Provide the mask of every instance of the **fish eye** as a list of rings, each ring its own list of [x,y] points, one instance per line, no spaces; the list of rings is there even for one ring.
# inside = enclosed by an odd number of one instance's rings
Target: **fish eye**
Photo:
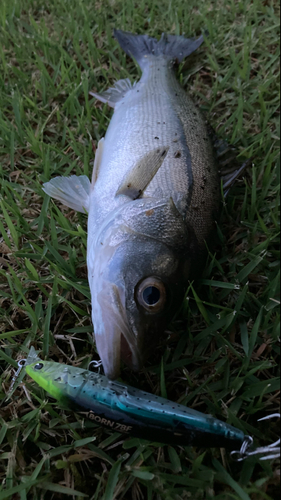
[[[35,370],[41,370],[43,368],[44,364],[42,363],[37,363],[34,367]]]
[[[162,281],[155,277],[149,277],[142,281],[137,287],[137,292],[136,294],[137,302],[148,311],[152,313],[158,312],[162,310],[165,304],[166,300],[166,290],[164,285]]]
[[[158,288],[154,286],[148,286],[143,290],[142,295],[143,301],[148,305],[152,306],[157,304],[160,298],[160,292]]]

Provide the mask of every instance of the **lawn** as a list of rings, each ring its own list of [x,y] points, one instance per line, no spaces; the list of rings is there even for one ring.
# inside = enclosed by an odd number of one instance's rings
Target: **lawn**
[[[90,301],[86,264],[86,217],[51,200],[42,190],[42,184],[55,175],[84,174],[90,176],[97,142],[105,134],[112,110],[89,96],[89,90],[102,91],[121,78],[139,79],[140,69],[123,53],[112,36],[114,27],[158,37],[165,31],[172,34],[198,35],[207,28],[209,35],[199,50],[176,69],[181,84],[192,96],[220,138],[235,146],[240,161],[253,157],[252,163],[237,182],[223,204],[215,244],[210,250],[203,274],[189,286],[183,305],[154,356],[138,374],[123,368],[121,379],[129,384],[220,418],[252,435],[257,446],[277,440],[278,426],[275,420],[258,422],[259,418],[279,411],[279,210],[279,4],[270,0],[169,0],[134,1],[122,0],[0,0],[0,181],[1,185],[0,246],[0,500],[87,498],[91,500],[183,500],[187,499],[246,500],[275,500],[279,495],[280,461],[260,461],[254,457],[237,464],[225,450],[164,446],[110,432],[79,415],[61,408],[22,372],[10,396],[6,397],[18,360],[25,357],[31,345],[41,352],[41,357],[86,367],[91,359],[98,359],[92,336]]]

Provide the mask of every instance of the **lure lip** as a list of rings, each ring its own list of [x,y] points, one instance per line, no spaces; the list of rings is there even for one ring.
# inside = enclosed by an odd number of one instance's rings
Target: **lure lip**
[[[38,355],[34,347],[32,345],[29,351],[28,355],[25,361],[25,365],[23,366],[27,367],[27,366],[36,362],[40,362],[42,361],[40,357]]]

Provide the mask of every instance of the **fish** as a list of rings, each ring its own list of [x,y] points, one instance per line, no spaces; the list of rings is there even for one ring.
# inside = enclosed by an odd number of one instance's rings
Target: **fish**
[[[218,419],[195,410],[124,384],[116,380],[112,381],[103,375],[84,369],[51,361],[41,361],[32,347],[25,364],[26,373],[40,386],[67,408],[81,413],[97,424],[105,427],[114,431],[164,444],[209,447],[223,447],[231,450],[240,449],[243,443],[248,440],[243,431],[232,426]]]
[[[189,279],[198,277],[203,256],[214,227],[221,199],[221,182],[212,142],[205,119],[190,97],[177,81],[173,66],[175,61],[180,62],[202,44],[204,37],[192,38],[163,34],[159,41],[152,37],[115,30],[114,35],[123,50],[138,63],[142,71],[140,80],[132,84],[128,78],[117,81],[112,88],[100,93],[91,92],[95,98],[113,108],[114,112],[105,136],[98,142],[91,180],[86,176],[55,177],[42,186],[45,193],[71,208],[88,215],[87,256],[88,279],[91,293],[92,317],[96,346],[106,374],[111,380],[119,377],[121,361],[135,371],[140,370],[182,303]]]

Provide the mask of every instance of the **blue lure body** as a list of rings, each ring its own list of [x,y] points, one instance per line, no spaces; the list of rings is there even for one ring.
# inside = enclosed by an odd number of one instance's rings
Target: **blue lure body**
[[[246,437],[242,431],[213,417],[168,400],[121,383],[117,381],[112,381],[102,375],[83,369],[52,362],[41,361],[40,358],[29,357],[25,366],[26,372],[42,387],[52,396],[70,409],[87,412],[87,417],[99,424],[113,430],[152,441],[169,444],[192,445],[206,447],[224,447],[232,450],[240,448]]]

